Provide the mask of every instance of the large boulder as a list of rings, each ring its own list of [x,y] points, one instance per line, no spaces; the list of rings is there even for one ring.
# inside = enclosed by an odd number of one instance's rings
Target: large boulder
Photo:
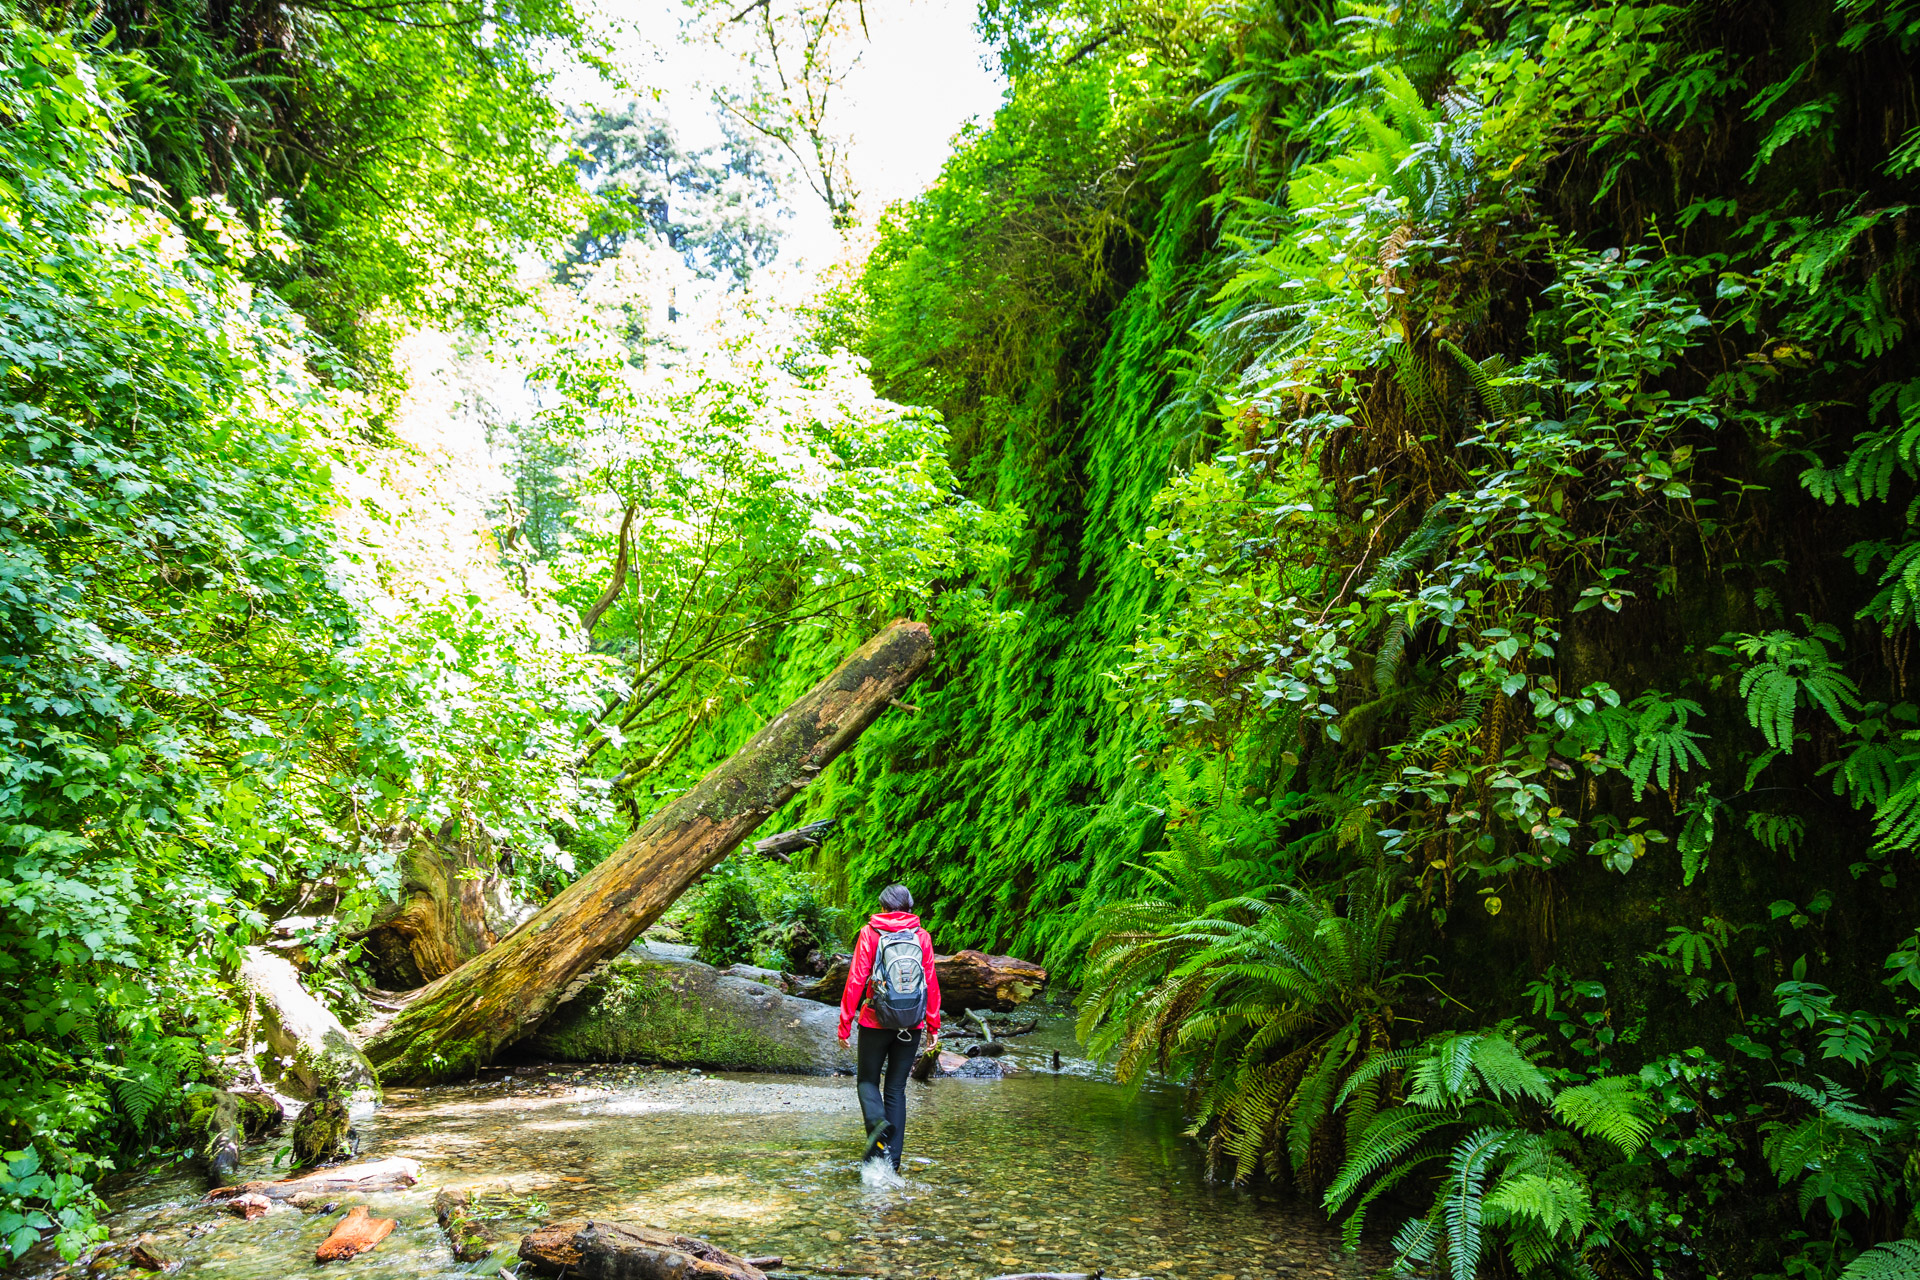
[[[852,1072],[855,1062],[852,1052],[837,1041],[838,1010],[814,1002],[790,997],[765,984],[687,959],[660,955],[636,948],[613,961],[549,1018],[527,1044],[532,1053],[559,1061],[592,1062],[630,1061],[721,1070],[819,1074]]]

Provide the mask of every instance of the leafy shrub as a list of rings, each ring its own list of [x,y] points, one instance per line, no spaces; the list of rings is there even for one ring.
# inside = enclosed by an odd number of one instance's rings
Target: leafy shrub
[[[765,921],[749,872],[742,864],[728,861],[710,873],[700,886],[700,896],[691,913],[689,931],[698,959],[710,965],[723,966],[752,961],[758,935]]]

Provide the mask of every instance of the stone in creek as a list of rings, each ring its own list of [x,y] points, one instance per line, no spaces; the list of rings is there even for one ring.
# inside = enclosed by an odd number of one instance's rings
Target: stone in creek
[[[637,1058],[654,1063],[722,1069],[829,1074],[852,1071],[853,1053],[837,1039],[838,1012],[832,1007],[786,996],[768,986],[691,961],[635,949],[620,957],[548,1020],[529,1044],[538,1052],[572,1062]]]

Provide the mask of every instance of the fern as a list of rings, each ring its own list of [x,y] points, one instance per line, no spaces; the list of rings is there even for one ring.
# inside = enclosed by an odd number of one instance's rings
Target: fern
[[[1825,713],[1844,732],[1854,727],[1849,715],[1863,707],[1855,684],[1834,662],[1827,648],[1844,643],[1837,630],[1827,623],[1814,624],[1802,616],[1810,629],[1805,637],[1784,630],[1731,637],[1741,654],[1753,660],[1740,679],[1739,692],[1746,701],[1748,718],[1775,751],[1790,755],[1794,745],[1796,712],[1803,700]]]
[[[1763,1153],[1782,1184],[1800,1183],[1798,1202],[1803,1217],[1819,1202],[1836,1221],[1853,1212],[1865,1212],[1893,1195],[1893,1167],[1882,1147],[1899,1128],[1898,1120],[1869,1113],[1856,1102],[1853,1092],[1822,1076],[1822,1089],[1794,1081],[1776,1082],[1771,1086],[1795,1096],[1813,1108],[1813,1114],[1797,1122],[1777,1122],[1764,1127]]]
[[[1476,362],[1451,340],[1441,339],[1438,346],[1459,364],[1480,397],[1490,416],[1498,420],[1508,420],[1516,416],[1516,410],[1506,389],[1498,380],[1505,374],[1507,367],[1505,358],[1497,353],[1480,362]]]
[[[1553,1100],[1553,1114],[1584,1136],[1598,1138],[1618,1147],[1623,1155],[1630,1156],[1642,1146],[1652,1131],[1649,1101],[1639,1081],[1630,1077],[1603,1077],[1589,1084],[1563,1089]]]
[[[1853,1259],[1840,1274],[1840,1280],[1911,1280],[1920,1275],[1920,1240],[1907,1239],[1883,1242],[1872,1247]]]

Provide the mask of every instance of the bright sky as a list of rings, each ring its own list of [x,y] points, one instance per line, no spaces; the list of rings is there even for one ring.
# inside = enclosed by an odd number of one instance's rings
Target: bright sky
[[[947,157],[951,136],[970,119],[989,120],[1000,103],[1005,84],[973,29],[973,0],[873,0],[867,7],[869,41],[857,41],[861,59],[837,95],[831,126],[853,142],[850,158],[863,221],[871,222],[889,202],[913,196],[933,181]],[[659,91],[683,136],[693,143],[718,139],[705,86],[734,79],[740,74],[717,48],[680,45],[673,37],[685,8],[675,0],[603,0],[610,20],[623,30],[617,38],[631,53],[636,79]],[[786,261],[797,258],[816,268],[842,256],[842,239],[831,228],[821,202],[802,185],[795,190]]]

